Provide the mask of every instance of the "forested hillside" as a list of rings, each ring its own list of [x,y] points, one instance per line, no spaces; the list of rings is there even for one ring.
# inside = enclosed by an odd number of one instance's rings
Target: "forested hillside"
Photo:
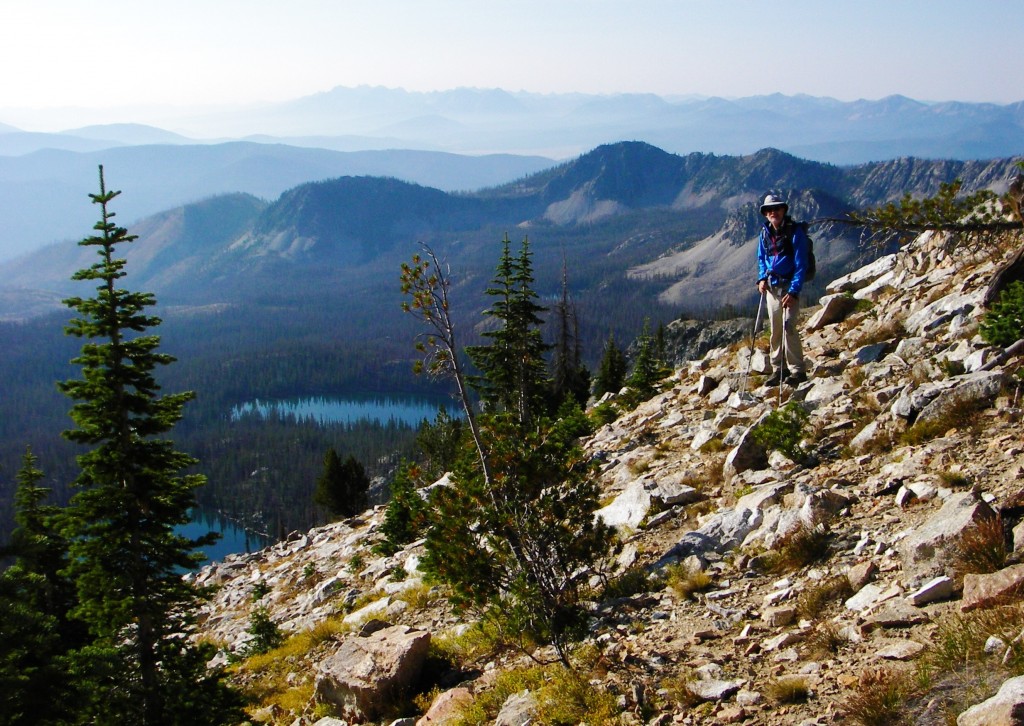
[[[751,281],[758,198],[769,188],[788,197],[796,218],[833,217],[863,206],[936,191],[941,183],[962,178],[965,190],[1004,186],[1014,161],[938,162],[906,159],[846,168],[806,161],[769,149],[750,156],[672,155],[640,142],[602,146],[578,159],[500,187],[470,194],[453,194],[392,179],[349,177],[295,187],[270,204],[242,193],[216,197],[148,218],[131,229],[140,236],[127,253],[128,286],[157,293],[166,349],[180,360],[161,383],[170,390],[196,390],[179,431],[183,448],[199,458],[211,484],[198,494],[202,503],[277,534],[314,522],[311,492],[328,446],[361,459],[372,475],[387,475],[415,432],[376,426],[347,427],[286,420],[231,420],[232,407],[251,400],[360,393],[438,392],[438,382],[411,374],[416,328],[400,313],[399,266],[428,243],[450,267],[452,312],[466,346],[480,342],[488,282],[504,237],[529,238],[539,302],[551,308],[566,290],[576,310],[583,361],[594,371],[609,334],[626,348],[649,319],[653,328],[680,317],[751,314],[755,297]],[[90,263],[87,251],[63,244],[1,267],[0,312],[10,321],[0,326],[0,475],[6,492],[25,446],[31,445],[59,498],[64,497],[73,469],[70,445],[59,439],[67,425],[67,404],[56,391],[54,382],[66,379],[74,349],[64,337],[60,299],[77,292],[70,273]],[[821,280],[836,276],[862,260],[861,231],[839,225],[819,225],[814,231]],[[10,497],[0,498],[0,534],[10,519]]]

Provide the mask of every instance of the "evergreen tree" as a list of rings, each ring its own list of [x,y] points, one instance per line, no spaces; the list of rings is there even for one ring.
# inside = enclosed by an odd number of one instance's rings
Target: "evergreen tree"
[[[662,371],[656,358],[655,341],[651,336],[649,319],[646,319],[641,333],[636,343],[637,351],[632,372],[627,382],[628,386],[642,399],[648,398],[656,392],[658,383],[662,378]]]
[[[424,323],[430,332],[418,336],[416,348],[425,358],[417,362],[413,370],[418,373],[425,371],[434,376],[449,374],[456,385],[459,400],[463,410],[484,480],[489,483],[491,479],[489,463],[486,454],[481,430],[470,395],[468,380],[460,355],[461,351],[457,341],[455,325],[451,316],[450,285],[450,271],[442,265],[432,250],[424,245],[426,259],[414,254],[411,264],[401,263],[401,292],[412,300],[402,302],[402,309]]]
[[[416,436],[416,443],[422,457],[423,476],[427,478],[438,478],[448,471],[453,469],[458,458],[463,455],[466,442],[466,424],[462,419],[453,417],[442,407],[432,423],[424,420]]]
[[[367,493],[370,481],[362,464],[350,454],[343,463],[333,446],[325,454],[323,471],[317,481],[313,500],[333,516],[349,517],[364,511],[367,505]]]
[[[524,238],[518,258],[512,258],[510,241],[506,235],[502,243],[502,252],[492,284],[486,293],[496,299],[484,313],[498,322],[498,327],[482,334],[491,341],[488,345],[474,346],[467,349],[470,358],[482,374],[471,381],[491,411],[507,411],[523,426],[528,426],[534,416],[544,410],[547,388],[546,365],[544,355],[548,347],[543,341],[540,327],[543,323],[539,315],[547,309],[537,304],[528,240]]]
[[[90,643],[76,654],[80,665],[92,678],[93,699],[82,706],[85,722],[130,724],[190,724],[225,723],[239,718],[238,697],[228,689],[220,674],[206,669],[213,649],[191,641],[201,591],[181,576],[203,560],[195,548],[213,541],[212,535],[194,540],[176,534],[175,527],[188,523],[202,477],[180,473],[196,462],[163,437],[179,420],[191,393],[160,395],[154,372],[174,359],[158,350],[160,337],[146,333],[161,321],[145,311],[156,302],[152,294],[129,291],[119,286],[126,262],[114,254],[136,238],[114,224],[109,204],[120,192],[107,191],[100,166],[98,194],[89,195],[102,211],[94,233],[79,244],[97,250],[98,262],[75,273],[72,279],[98,283],[94,298],[70,298],[64,302],[79,314],[66,328],[68,334],[86,340],[73,362],[81,366],[83,378],[61,382],[60,389],[76,402],[69,413],[77,427],[64,433],[68,439],[89,449],[78,457],[77,491],[68,507],[69,573],[77,583],[78,603],[72,614],[88,626]]]
[[[659,322],[654,338],[654,351],[656,363],[661,370],[667,374],[667,370],[671,367],[668,358],[665,324]]]
[[[82,629],[67,620],[67,614],[74,602],[74,586],[61,572],[67,564],[68,541],[59,532],[60,507],[44,504],[50,493],[49,488],[40,486],[44,473],[37,468],[38,458],[27,448],[16,478],[17,486],[14,499],[16,528],[12,534],[10,546],[5,550],[17,558],[15,566],[27,573],[34,573],[41,577],[40,588],[32,594],[32,605],[60,622],[62,637],[69,640]]]
[[[554,308],[555,339],[551,362],[551,378],[552,394],[550,399],[555,407],[560,406],[566,399],[570,399],[585,407],[590,391],[590,373],[582,362],[582,351],[576,307],[569,293],[567,265],[563,259],[562,284],[561,298]]]
[[[458,457],[449,485],[435,487],[426,510],[427,526],[425,568],[450,586],[454,604],[478,610],[513,643],[533,639],[554,644],[561,660],[568,664],[567,644],[583,631],[586,616],[581,603],[588,583],[610,549],[613,534],[593,515],[599,506],[594,469],[574,439],[589,422],[577,410],[571,422],[552,424],[543,414],[544,370],[543,345],[526,240],[518,260],[512,258],[506,236],[494,285],[488,292],[498,298],[489,311],[505,325],[490,335],[492,344],[476,348],[475,359],[482,372],[479,388],[494,405],[476,421],[463,384],[449,311],[448,280],[430,254],[435,272],[417,258],[402,267],[403,291],[413,297],[402,308],[421,317],[436,334],[421,349],[433,351],[431,369],[450,372],[457,382],[478,457]],[[394,507],[395,533],[409,536],[404,527],[416,515],[413,506]],[[408,482],[402,482],[403,497],[419,497]]]
[[[416,464],[404,462],[399,468],[390,486],[390,497],[384,515],[380,530],[385,539],[376,549],[383,554],[389,555],[399,550],[402,546],[415,540],[421,536],[427,520],[427,503],[418,491],[424,485],[423,472]]]
[[[487,435],[494,479],[488,485],[475,467],[458,467],[451,486],[437,487],[431,496],[424,568],[452,588],[451,600],[458,607],[472,609],[497,629],[507,641],[525,648],[529,642],[553,643],[561,661],[568,666],[568,645],[585,632],[586,613],[581,604],[591,577],[600,569],[612,543],[612,531],[593,515],[600,505],[594,462],[588,460],[568,429],[542,421],[540,426],[526,431],[506,413],[488,418]]]
[[[50,491],[39,485],[43,474],[36,466],[37,458],[27,449],[17,476],[15,529],[9,546],[4,548],[6,554],[16,556],[15,564],[0,574],[0,724],[71,724],[80,695],[74,689],[78,683],[71,677],[68,651],[82,642],[83,631],[65,617],[73,602],[72,584],[59,573],[66,562],[67,543],[54,528],[59,509],[43,504]]]
[[[624,353],[615,342],[614,335],[610,333],[605,345],[594,384],[594,396],[600,397],[607,393],[617,393],[624,387],[627,368],[627,360]]]

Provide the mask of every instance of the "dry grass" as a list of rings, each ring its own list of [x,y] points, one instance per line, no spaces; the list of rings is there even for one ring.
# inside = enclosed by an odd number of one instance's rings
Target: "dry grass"
[[[1009,550],[1007,545],[1004,524],[1000,515],[980,519],[964,530],[961,534],[947,549],[953,569],[958,579],[962,579],[965,574],[984,574],[997,572],[1006,566]]]
[[[765,688],[765,694],[771,700],[780,705],[802,703],[806,701],[810,695],[810,688],[807,678],[800,676],[784,676],[770,681]]]
[[[824,561],[830,554],[830,537],[824,528],[801,523],[798,527],[788,533],[777,542],[771,551],[765,553],[762,565],[766,572],[780,574],[795,571],[815,562]]]
[[[849,722],[861,726],[897,726],[910,722],[910,715],[906,702],[917,693],[918,687],[910,673],[892,669],[869,669],[862,672],[858,683],[841,704],[841,709]]]
[[[833,603],[844,600],[852,595],[853,591],[848,578],[844,575],[839,575],[810,586],[799,595],[797,601],[797,612],[802,618],[817,619],[827,607]]]
[[[984,401],[966,400],[957,400],[952,402],[943,409],[940,415],[925,421],[916,422],[903,433],[900,438],[901,443],[912,445],[919,445],[944,434],[951,429],[969,431],[977,435],[981,424],[978,413],[988,407]]]
[[[829,657],[835,655],[850,643],[850,639],[846,636],[835,622],[827,621],[818,624],[805,641],[806,652],[813,657]]]
[[[618,724],[620,711],[614,694],[591,683],[588,674],[567,669],[560,666],[547,666],[515,669],[499,674],[490,689],[482,692],[450,723],[454,726],[474,726],[492,723],[508,697],[528,689],[537,699],[536,720],[537,724]]]
[[[667,568],[666,581],[668,586],[679,595],[688,599],[693,599],[697,593],[706,591],[712,587],[714,579],[706,572],[696,568],[690,568],[680,562]]]
[[[309,716],[315,705],[312,700],[314,685],[311,677],[294,680],[291,675],[298,671],[312,672],[311,665],[324,645],[350,629],[339,618],[329,618],[307,630],[290,637],[280,646],[268,652],[252,656],[233,666],[234,678],[243,684],[242,689],[248,701],[258,708],[270,707],[290,716],[290,721],[302,715]],[[299,663],[311,664],[309,669],[300,668]]]

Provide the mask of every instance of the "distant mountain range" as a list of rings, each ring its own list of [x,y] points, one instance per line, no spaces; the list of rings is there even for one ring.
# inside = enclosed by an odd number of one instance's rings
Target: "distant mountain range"
[[[410,150],[343,152],[252,142],[236,142],[210,145],[125,145],[90,151],[47,149],[20,156],[0,156],[0,260],[7,259],[55,241],[80,239],[88,232],[96,218],[87,194],[95,189],[98,165],[103,164],[112,187],[127,191],[119,201],[119,222],[127,224],[163,210],[219,194],[243,192],[268,200],[301,183],[350,175],[365,175],[393,177],[450,191],[475,189],[495,185],[550,167],[555,162],[548,158],[508,155],[471,156]]]
[[[600,311],[610,290],[642,311],[660,303],[675,311],[738,304],[751,293],[759,198],[769,189],[785,195],[798,219],[812,219],[897,199],[905,193],[932,194],[941,183],[961,178],[968,189],[1003,189],[1015,166],[1011,159],[983,162],[900,160],[844,168],[800,159],[771,148],[743,157],[694,154],[679,156],[637,141],[602,146],[572,161],[495,188],[473,193],[451,193],[390,178],[351,176],[295,186],[270,203],[246,194],[224,195],[163,212],[130,227],[139,237],[126,254],[133,287],[155,291],[167,305],[191,307],[271,304],[297,307],[343,299],[347,309],[359,308],[359,318],[382,334],[397,309],[396,270],[423,243],[430,243],[452,263],[472,305],[490,276],[501,236],[530,237],[536,261],[539,291],[547,297],[557,295],[562,259],[569,263],[576,296],[586,305]],[[68,281],[73,270],[90,264],[90,251],[65,243],[0,266],[0,312],[10,318],[50,309],[77,284]],[[822,276],[851,267],[860,252],[857,231],[824,225],[814,231]],[[615,302],[597,316],[622,314],[626,308]],[[597,320],[603,329],[614,321]],[[135,191],[127,184],[125,200]]]
[[[514,153],[566,159],[601,144],[625,140],[642,140],[674,153],[746,154],[771,146],[805,158],[839,164],[852,164],[906,156],[965,159],[996,158],[1024,153],[1024,101],[1007,105],[954,102],[928,103],[901,96],[846,102],[824,97],[771,95],[735,99],[694,97],[667,98],[649,94],[538,94],[467,88],[430,92],[364,86],[342,87],[291,101],[176,119],[177,129],[212,129],[217,140],[258,140],[347,151],[403,148],[475,154]],[[56,148],[83,151],[121,144],[198,143],[177,134],[154,130],[143,132],[127,123],[66,131],[50,138],[40,134],[22,135],[0,126],[0,154],[25,153],[33,149]]]
[[[842,102],[828,98],[774,95],[735,99],[711,98],[665,98],[649,94],[592,95],[511,93],[498,89],[461,89],[424,93],[376,87],[338,88],[301,99],[177,121],[183,129],[193,124],[220,130],[218,139],[198,139],[159,128],[128,123],[70,129],[57,134],[28,133],[0,123],[0,260],[60,239],[77,239],[91,223],[87,191],[101,162],[108,168],[113,184],[133,192],[122,200],[122,221],[129,222],[175,206],[217,194],[243,191],[268,200],[301,183],[348,175],[387,176],[448,191],[483,189],[537,172],[601,145],[627,140],[643,141],[675,154],[705,153],[743,156],[769,146],[809,160],[848,165],[906,157],[965,160],[1003,158],[1024,154],[1024,104],[926,103],[899,96],[873,101]]]

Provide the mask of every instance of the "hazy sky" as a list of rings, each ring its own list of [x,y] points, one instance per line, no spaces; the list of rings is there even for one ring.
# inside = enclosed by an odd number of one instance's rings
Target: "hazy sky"
[[[776,92],[834,97],[842,100],[875,99],[898,93],[917,99],[1010,102],[1024,100],[1024,9],[1019,0],[797,0],[362,0],[4,0],[0,18],[0,121],[32,130],[58,130],[85,118],[88,122],[149,121],[160,114],[114,107],[215,105],[287,100],[340,86],[378,85],[424,91],[468,87],[549,92],[651,92],[666,96],[696,94],[734,97]],[[96,107],[100,113],[58,115],[53,108]]]

